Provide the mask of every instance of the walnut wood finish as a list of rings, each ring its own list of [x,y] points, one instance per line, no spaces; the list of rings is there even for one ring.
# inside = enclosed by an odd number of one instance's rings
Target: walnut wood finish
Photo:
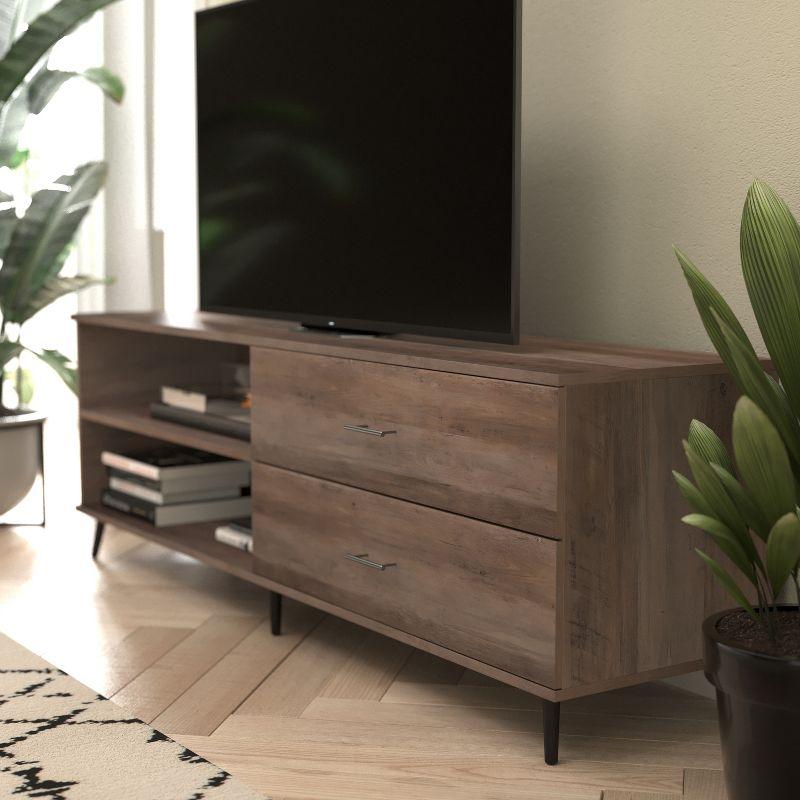
[[[557,537],[558,389],[533,385],[259,348],[253,350],[252,372],[254,405],[254,457],[262,462],[543,535]],[[372,430],[372,434],[353,430],[359,425]]]
[[[705,538],[679,522],[685,509],[668,472],[685,466],[680,444],[693,415],[724,431],[728,426],[736,394],[724,384],[724,367],[713,357],[526,338],[519,347],[442,342],[402,336],[391,340],[350,340],[294,331],[289,324],[205,314],[174,322],[160,315],[97,315],[80,318],[83,495],[88,513],[232,572],[240,577],[549,700],[560,701],[697,669],[701,655],[698,634],[702,617],[727,603],[692,551]],[[321,474],[315,445],[299,427],[300,411],[317,410],[319,431],[333,419],[340,439],[325,456],[322,478],[361,487],[331,486],[337,498],[356,497],[356,508],[328,500],[337,511],[337,536],[345,537],[348,528],[404,546],[423,540],[419,569],[433,574],[433,556],[440,557],[454,599],[463,586],[485,587],[482,562],[506,564],[516,553],[518,577],[528,571],[550,581],[554,594],[530,602],[519,586],[512,591],[516,603],[538,611],[528,619],[512,619],[512,639],[504,640],[508,607],[463,597],[444,611],[431,605],[433,620],[457,619],[438,630],[414,627],[399,617],[421,616],[412,596],[404,610],[396,603],[379,619],[368,602],[381,602],[363,586],[352,594],[367,597],[355,611],[352,599],[314,593],[341,589],[327,578],[319,554],[334,542],[323,535],[328,524],[313,515],[324,481],[289,475],[295,507],[277,495],[273,504],[288,519],[307,519],[303,535],[320,538],[307,563],[318,563],[320,590],[296,567],[301,587],[254,572],[254,562],[215,543],[203,525],[161,530],[97,506],[106,475],[98,459],[102,449],[138,449],[166,440],[240,458],[253,458],[247,443],[149,419],[145,408],[163,382],[199,382],[222,361],[246,362],[251,355],[256,374],[255,448],[259,459]],[[421,455],[405,449],[399,434],[372,438],[338,429],[338,398],[348,423],[412,430],[418,444],[431,435],[437,446]],[[548,641],[553,655],[532,666],[504,660],[542,654]],[[256,471],[271,478],[265,489],[272,498],[282,471],[265,466]],[[390,533],[364,524],[386,515],[397,520]],[[449,519],[443,534],[412,520]],[[506,463],[492,449],[492,441],[505,443]],[[270,399],[276,398],[282,417],[271,417]],[[480,634],[467,641],[474,613]],[[270,568],[269,558],[258,555],[260,573]],[[547,577],[535,571],[543,563],[551,564]],[[458,510],[461,517],[424,506]],[[257,523],[259,539],[272,533]],[[409,515],[401,538],[398,520]],[[303,494],[292,486],[317,487]],[[550,542],[520,530],[553,537]],[[278,511],[261,508],[262,519]],[[533,631],[533,646],[522,631]],[[404,514],[387,513],[395,504]]]
[[[563,597],[564,688],[598,683],[607,688],[609,680],[698,659],[702,655],[700,620],[731,603],[694,551],[694,547],[711,548],[707,537],[679,521],[689,511],[672,478],[671,470],[687,471],[681,444],[695,416],[728,438],[736,393],[725,376],[697,376],[693,377],[573,387],[564,390],[565,437],[563,450],[565,555]]]
[[[539,337],[523,336],[518,345],[480,343],[402,335],[389,338],[339,337],[330,334],[298,330],[297,323],[210,313],[199,313],[177,316],[160,313],[132,313],[128,314],[85,314],[76,316],[81,328],[101,328],[106,336],[109,330],[159,334],[166,337],[258,347],[264,347],[448,372],[531,383],[546,386],[560,386],[641,378],[720,373],[724,371],[717,357],[709,354],[576,342]]]
[[[257,573],[448,648],[552,687],[555,679],[555,616],[557,543],[548,540],[368,492],[257,464],[254,471],[254,560]],[[347,555],[365,559],[360,564]]]

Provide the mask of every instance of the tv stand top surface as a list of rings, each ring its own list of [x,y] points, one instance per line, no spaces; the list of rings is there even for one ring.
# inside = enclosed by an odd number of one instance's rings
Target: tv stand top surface
[[[157,312],[133,313],[81,314],[75,317],[79,325],[133,332],[166,335],[254,347],[264,347],[383,363],[543,385],[558,386],[701,374],[725,374],[727,369],[714,354],[685,352],[570,341],[524,335],[518,345],[498,344],[405,335],[374,338],[333,338],[327,333],[299,329],[298,323],[204,312],[178,316]]]

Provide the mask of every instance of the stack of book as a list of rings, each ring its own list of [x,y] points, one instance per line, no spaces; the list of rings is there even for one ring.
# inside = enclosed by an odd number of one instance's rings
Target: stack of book
[[[168,447],[139,453],[118,453],[106,451],[101,454],[101,461],[108,469],[108,488],[102,493],[102,502],[105,506],[146,520],[157,527],[242,518],[250,516],[250,463],[227,459],[211,454],[179,447]]]
[[[161,400],[150,404],[151,415],[156,418],[250,441],[250,393],[245,387],[229,384],[217,384],[215,385],[188,387],[166,386],[161,387]]]

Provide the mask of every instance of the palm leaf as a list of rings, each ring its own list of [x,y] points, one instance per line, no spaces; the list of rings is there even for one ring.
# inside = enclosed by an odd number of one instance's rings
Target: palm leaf
[[[19,140],[28,117],[28,107],[26,94],[23,90],[15,94],[6,102],[0,105],[0,166],[11,166],[17,153]]]
[[[37,17],[30,25],[25,33],[16,40],[0,63],[0,103],[6,103],[39,62],[52,48],[56,43],[99,10],[110,4],[114,0],[61,0],[53,8]]]
[[[4,371],[5,364],[6,365],[21,352],[22,348],[20,344],[16,342],[8,340],[4,338],[0,338],[0,376]]]
[[[72,241],[93,200],[101,189],[105,180],[107,169],[103,162],[95,162],[80,167],[74,175],[61,177],[57,183],[64,189],[51,188],[37,193],[24,218],[17,224],[8,247],[0,274],[0,305],[7,320],[14,321],[44,284],[58,274],[62,265],[61,256]]]
[[[713,512],[710,516],[720,520],[733,532],[738,536],[747,536],[747,524],[719,478],[708,462],[703,459],[686,440],[684,446],[688,461],[698,489]]]
[[[0,260],[4,259],[5,253],[12,236],[14,230],[19,220],[16,211],[16,203],[13,197],[0,192]]]
[[[800,230],[789,208],[767,184],[755,180],[748,193],[741,226],[741,252],[743,273],[754,312],[766,346],[779,375],[795,417],[800,416]]]
[[[767,541],[766,556],[766,569],[773,593],[776,597],[780,593],[800,560],[800,520],[795,513],[789,513],[776,522]]]
[[[44,285],[35,292],[24,307],[16,309],[14,315],[14,321],[19,324],[23,324],[52,303],[64,296],[98,285],[107,285],[111,280],[87,275],[79,275],[70,277],[63,277],[57,276],[46,281]]]
[[[707,516],[713,516],[715,512],[699,490],[683,475],[677,471],[673,471],[673,476],[682,494],[692,509],[698,513]]]
[[[758,359],[738,338],[735,332],[722,320],[717,321],[729,347],[729,351],[734,364],[733,372],[741,391],[755,402],[758,406],[769,418],[778,430],[796,465],[800,470],[800,423],[793,412],[782,387],[765,372]]]
[[[76,78],[81,78],[94,84],[102,90],[108,98],[118,103],[122,102],[124,95],[124,85],[120,78],[104,68],[100,67],[79,72],[43,69],[31,81],[27,90],[27,105],[31,114],[40,114],[60,88],[67,82]]]
[[[749,350],[757,361],[755,350],[736,316],[722,296],[704,275],[680,249],[675,247],[675,253],[686,278],[703,324],[717,352],[733,375],[736,376],[736,366],[731,355],[728,343],[720,327],[719,320],[724,322],[745,348]]]
[[[724,444],[712,429],[698,420],[693,420],[690,425],[688,440],[693,449],[701,455],[708,463],[722,467],[730,472],[734,471],[733,463]]]
[[[722,482],[726,490],[744,518],[749,528],[757,533],[762,540],[766,541],[770,531],[770,526],[761,510],[737,479],[728,471],[716,464],[711,464],[712,468]]]
[[[720,549],[754,586],[758,586],[755,569],[757,562],[760,566],[760,559],[756,553],[759,562],[754,561],[745,551],[735,535],[722,523],[714,518],[696,514],[686,516],[682,520],[685,524],[698,528],[709,534]]]
[[[38,351],[28,348],[24,348],[36,356],[55,371],[73,393],[77,394],[78,388],[78,376],[77,369],[73,361],[58,351],[54,350],[46,350]]]
[[[764,412],[748,397],[741,397],[735,409],[733,420],[733,434],[734,450],[739,471],[753,499],[771,526],[786,514],[796,510],[795,484],[787,451],[778,432]]]
[[[712,558],[702,551],[696,550],[697,553],[711,570],[719,582],[731,596],[739,606],[745,610],[757,623],[762,624],[761,620],[756,613],[744,593],[728,572],[719,565]]]

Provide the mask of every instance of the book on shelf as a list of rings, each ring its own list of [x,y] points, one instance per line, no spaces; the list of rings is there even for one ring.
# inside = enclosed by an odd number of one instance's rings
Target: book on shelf
[[[103,505],[126,514],[143,519],[158,527],[215,521],[248,516],[251,510],[251,498],[247,496],[237,498],[169,505],[159,505],[109,489],[102,493],[101,501]]]
[[[250,441],[251,436],[250,413],[248,409],[243,409],[234,403],[225,414],[222,410],[201,412],[167,404],[154,402],[150,404],[150,413],[153,418],[176,423],[232,437],[246,441]]]
[[[118,478],[156,492],[172,495],[181,493],[209,491],[218,489],[231,490],[236,489],[238,494],[242,493],[241,489],[250,488],[250,478],[249,474],[241,476],[219,475],[193,476],[186,478],[166,476],[160,480],[151,480],[129,472],[113,468],[107,468],[109,479]]]
[[[241,481],[249,485],[250,475],[250,466],[248,462],[233,460],[201,451],[175,447],[165,447],[137,453],[118,453],[104,450],[101,454],[101,461],[105,466],[154,481],[188,480],[194,478],[210,478],[227,479],[232,484]]]
[[[231,522],[216,528],[215,533],[215,538],[217,541],[248,553],[252,553],[253,549],[253,538],[250,519],[237,522]]]
[[[109,475],[108,488],[115,491],[158,505],[173,505],[179,503],[186,503],[224,499],[239,497],[243,494],[242,487],[234,486],[186,491],[171,491],[160,486],[153,487],[145,485],[141,482],[119,475]]]
[[[248,389],[241,386],[217,384],[190,387],[161,386],[161,403],[171,407],[180,408],[202,414],[210,413],[225,416],[241,415],[249,410],[250,402],[250,394]]]

